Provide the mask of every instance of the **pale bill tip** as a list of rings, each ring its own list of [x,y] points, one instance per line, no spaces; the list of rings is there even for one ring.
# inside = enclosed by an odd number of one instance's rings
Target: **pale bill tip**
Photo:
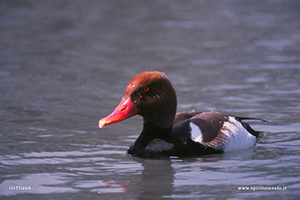
[[[106,122],[104,120],[100,120],[99,123],[99,128],[103,128],[105,126]]]

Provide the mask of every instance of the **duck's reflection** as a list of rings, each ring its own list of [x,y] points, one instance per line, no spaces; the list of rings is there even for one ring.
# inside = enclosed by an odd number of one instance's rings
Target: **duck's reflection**
[[[141,163],[144,168],[141,179],[136,185],[134,189],[134,190],[139,191],[139,199],[160,199],[164,197],[164,196],[168,196],[172,194],[173,189],[174,177],[175,172],[171,165],[172,161],[169,159],[158,160],[152,159],[143,159],[135,158],[135,160]]]
[[[225,154],[215,154],[198,157],[179,158],[159,159],[145,159],[134,157],[129,158],[134,164],[140,168],[130,175],[130,180],[106,181],[104,180],[100,181],[100,188],[98,188],[98,194],[116,194],[125,195],[126,197],[140,199],[151,199],[174,198],[184,195],[188,198],[195,198],[194,186],[198,188],[197,195],[206,194],[212,192],[207,190],[206,184],[211,185],[219,183],[218,180],[220,174],[227,176],[228,174],[228,168],[232,167],[232,163],[237,163],[241,160],[251,160],[256,156],[255,149],[248,149],[246,150],[233,152],[229,152]],[[225,183],[231,184],[231,181],[223,178]],[[180,192],[182,188],[185,188],[185,193]],[[236,177],[239,177],[239,173]]]
[[[102,195],[109,194],[117,194],[126,193],[125,197],[126,196],[130,196],[130,198],[145,199],[160,199],[167,196],[171,195],[173,190],[174,176],[174,170],[172,166],[171,167],[172,161],[169,159],[143,159],[135,157],[131,157],[134,161],[139,163],[143,166],[142,174],[136,175],[135,173],[136,179],[134,179],[139,181],[129,182],[131,181],[116,181],[100,180],[97,184],[97,193]]]
[[[212,182],[209,177],[202,175],[209,173],[220,170],[224,164],[231,160],[235,161],[240,160],[246,160],[252,157],[255,153],[252,148],[247,150],[236,152],[232,152],[225,154],[215,154],[198,157],[183,158],[157,160],[153,159],[148,159],[132,158],[137,162],[141,163],[144,168],[142,172],[141,180],[137,184],[133,186],[134,192],[139,194],[139,199],[153,199],[172,198],[177,193],[176,188],[189,185],[188,182],[199,183],[199,189],[204,182]],[[193,171],[195,176],[190,176],[189,171]],[[183,175],[183,177],[177,177],[178,173]],[[187,192],[187,197],[189,196],[189,192],[193,192],[191,191]],[[225,164],[224,170],[227,171]],[[211,166],[212,163],[216,165]],[[200,188],[198,192],[202,191]],[[204,190],[201,192],[208,192]],[[187,172],[186,177],[185,172]]]

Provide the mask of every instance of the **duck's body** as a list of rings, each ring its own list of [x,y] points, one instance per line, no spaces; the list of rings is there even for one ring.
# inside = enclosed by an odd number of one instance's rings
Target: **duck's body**
[[[220,153],[235,150],[245,149],[254,146],[257,140],[256,135],[257,137],[259,133],[251,129],[246,130],[246,123],[244,127],[242,122],[240,121],[233,116],[226,115],[218,112],[211,112],[197,113],[195,111],[178,113],[177,112],[175,119],[173,128],[167,129],[161,128],[150,125],[144,125],[144,129],[134,144],[129,148],[128,153],[135,156],[144,157],[171,156],[194,156],[215,153]]]
[[[221,153],[229,151],[243,149],[251,147],[255,145],[259,132],[255,131],[247,124],[241,121],[243,118],[236,117],[213,111],[200,113],[193,111],[176,113],[177,104],[175,91],[171,83],[166,75],[160,72],[144,72],[133,78],[127,87],[125,94],[120,103],[113,113],[99,121],[99,127],[101,128],[106,125],[120,121],[137,114],[142,115],[144,122],[143,131],[128,151],[130,155],[142,157],[173,156],[194,156],[215,153]]]

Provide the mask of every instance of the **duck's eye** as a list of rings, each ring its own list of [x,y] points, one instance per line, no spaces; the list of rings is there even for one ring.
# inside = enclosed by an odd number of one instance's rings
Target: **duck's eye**
[[[144,92],[148,92],[149,91],[149,87],[145,87],[143,90]]]

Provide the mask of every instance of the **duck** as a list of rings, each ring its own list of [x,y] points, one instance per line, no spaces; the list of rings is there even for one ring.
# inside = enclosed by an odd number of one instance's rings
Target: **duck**
[[[260,120],[266,122],[266,120],[255,118],[250,118],[240,117],[215,111],[203,112],[189,111],[176,113],[177,107],[177,96],[170,80],[165,73],[156,71],[147,71],[136,75],[129,83],[119,104],[111,114],[99,120],[99,128],[130,118],[135,115],[140,115],[143,119],[143,127],[142,131],[134,142],[127,151],[128,155],[145,158],[162,157],[187,157],[221,153],[238,150],[246,149],[254,146],[258,140],[257,138],[261,132],[253,129],[245,120]]]

